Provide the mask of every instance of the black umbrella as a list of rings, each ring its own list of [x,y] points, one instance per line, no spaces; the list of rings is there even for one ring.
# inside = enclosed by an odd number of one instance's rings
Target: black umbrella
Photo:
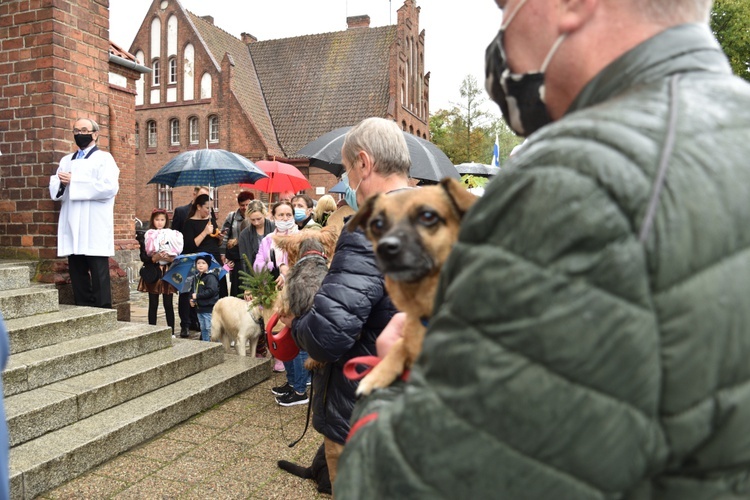
[[[492,176],[497,174],[500,170],[499,168],[490,165],[478,163],[463,163],[455,166],[457,170],[461,175],[468,174],[480,176]]]
[[[411,159],[410,177],[417,179],[432,181],[436,182],[445,177],[460,179],[460,175],[447,156],[434,144],[404,131],[404,135]],[[327,133],[311,142],[298,151],[298,155],[310,158],[310,165],[320,168],[339,176],[343,173],[344,169],[342,164],[341,151],[345,136],[352,127],[342,127]]]
[[[184,152],[176,156],[164,165],[148,183],[159,183],[174,187],[204,185],[216,187],[229,184],[252,183],[269,176],[249,160],[238,154],[220,149],[197,149]]]

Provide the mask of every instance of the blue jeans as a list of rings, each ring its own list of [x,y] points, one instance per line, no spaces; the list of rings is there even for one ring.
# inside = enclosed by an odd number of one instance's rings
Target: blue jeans
[[[201,330],[201,340],[206,342],[210,341],[211,333],[211,326],[212,312],[203,313],[199,312],[197,314]]]
[[[309,357],[307,351],[300,350],[299,354],[291,361],[283,363],[286,371],[287,381],[297,393],[301,394],[306,392],[308,383],[310,379],[310,372],[304,368],[304,363]]]

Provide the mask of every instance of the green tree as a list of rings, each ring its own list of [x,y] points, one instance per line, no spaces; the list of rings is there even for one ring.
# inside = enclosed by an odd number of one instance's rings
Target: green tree
[[[499,141],[501,163],[506,159],[513,147],[522,141],[509,128],[502,119],[483,109],[482,106],[485,102],[483,91],[478,86],[475,78],[469,74],[463,81],[459,91],[462,101],[447,110],[440,110],[431,115],[430,122],[431,139],[451,160],[455,164],[473,162],[491,164],[493,148],[496,135]]]
[[[713,32],[727,56],[735,74],[750,81],[750,73],[748,69],[750,65],[750,2],[746,0],[715,0],[711,13],[710,24]]]

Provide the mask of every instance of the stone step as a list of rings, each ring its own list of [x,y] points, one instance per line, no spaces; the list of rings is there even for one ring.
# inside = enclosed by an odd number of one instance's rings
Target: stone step
[[[71,340],[53,345],[19,353],[11,356],[3,374],[4,392],[6,397],[40,387],[131,358],[171,346],[171,329],[167,327],[120,322],[114,330],[86,337]]]
[[[11,354],[14,354],[66,341],[112,330],[117,329],[117,310],[67,305],[59,305],[59,311],[8,320],[6,324],[10,340]]]
[[[220,344],[176,339],[171,347],[157,351],[42,387],[6,398],[5,407],[11,447],[17,445],[95,414],[134,398],[187,377],[223,362],[224,347]]]
[[[34,280],[37,270],[37,266],[39,265],[39,261],[18,260],[0,259],[0,268],[11,267],[23,267],[28,271],[30,281]]]
[[[271,373],[271,360],[245,357],[227,354],[223,363],[184,379],[104,411],[68,426],[12,448],[10,452],[11,498],[30,499],[69,480],[135,446],[227,398],[268,378]]]
[[[28,267],[20,266],[4,266],[0,268],[0,290],[11,290],[29,287],[30,282],[29,275],[29,271]]]
[[[36,284],[28,287],[17,289],[0,291],[0,310],[6,320],[46,313],[59,310],[58,303],[58,292],[54,284]]]

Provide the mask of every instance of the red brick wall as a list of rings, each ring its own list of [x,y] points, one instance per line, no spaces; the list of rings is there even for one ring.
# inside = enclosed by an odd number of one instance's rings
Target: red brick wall
[[[51,259],[56,257],[56,223],[60,204],[49,199],[48,182],[62,156],[74,150],[71,130],[76,116],[92,116],[104,127],[99,142],[104,150],[109,145],[108,118],[108,0],[57,0],[53,2],[38,0],[7,0],[0,3],[0,146],[3,154],[0,158],[0,256]]]

